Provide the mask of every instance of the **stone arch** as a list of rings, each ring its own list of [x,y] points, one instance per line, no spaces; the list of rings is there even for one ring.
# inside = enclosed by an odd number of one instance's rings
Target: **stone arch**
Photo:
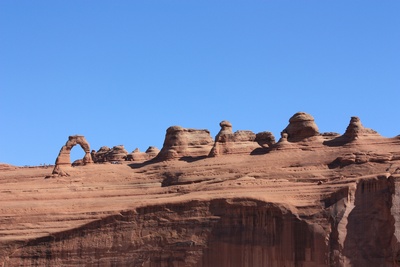
[[[79,144],[83,150],[84,150],[85,154],[82,160],[84,164],[88,164],[93,163],[93,161],[90,152],[90,146],[84,136],[80,135],[75,135],[73,136],[69,136],[69,138],[65,145],[62,147],[56,160],[55,164],[58,165],[71,165],[70,152],[71,150],[74,146]]]

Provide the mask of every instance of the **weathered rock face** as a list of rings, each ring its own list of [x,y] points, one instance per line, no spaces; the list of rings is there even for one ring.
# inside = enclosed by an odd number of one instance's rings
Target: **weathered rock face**
[[[318,128],[314,121],[314,118],[310,115],[306,113],[302,112],[299,112],[295,114],[289,119],[289,124],[283,131],[283,132],[288,134],[287,140],[290,142],[294,142],[301,141],[305,139],[319,135]]]
[[[331,140],[326,141],[323,143],[329,146],[342,146],[346,144],[350,144],[356,142],[357,140],[382,138],[382,136],[372,129],[366,128],[362,125],[361,120],[357,117],[351,117],[350,123],[349,124],[344,134],[336,137]]]
[[[132,211],[126,211],[83,226],[77,230],[60,233],[50,238],[37,239],[18,249],[9,257],[7,264],[12,265],[18,263],[23,266],[56,266],[65,265],[74,266],[82,264],[93,266],[178,266],[213,267],[227,266],[231,267],[252,266],[327,266],[326,257],[329,251],[325,241],[325,234],[316,226],[309,224],[279,205],[248,199],[217,199],[210,202],[192,201],[183,203],[149,206]]]
[[[71,165],[70,154],[71,149],[76,145],[79,144],[84,151],[85,155],[83,159],[84,164],[93,163],[92,156],[91,158],[90,151],[90,146],[88,142],[86,140],[84,136],[79,135],[75,135],[73,136],[69,136],[69,138],[65,145],[62,147],[56,160],[55,164],[58,165]]]
[[[69,136],[69,138],[65,145],[62,147],[57,158],[56,159],[55,166],[53,170],[53,175],[66,176],[68,176],[68,173],[64,170],[63,170],[61,166],[71,166],[70,153],[71,150],[75,145],[79,144],[83,150],[84,150],[85,154],[83,158],[80,162],[79,165],[84,165],[93,163],[93,161],[90,152],[90,146],[88,142],[86,140],[84,136],[79,135],[75,135],[73,136]]]
[[[126,162],[119,164],[90,164],[82,168],[71,168],[68,175],[73,179],[42,179],[50,171],[43,168],[0,168],[0,266],[71,266],[224,267],[326,267],[357,267],[361,266],[400,267],[400,137],[384,138],[362,127],[358,119],[353,118],[346,132],[342,137],[332,133],[317,135],[317,131],[299,132],[305,139],[289,138],[295,131],[282,132],[280,141],[275,145],[271,133],[254,134],[240,131],[236,137],[229,122],[222,122],[218,142],[223,143],[247,142],[264,143],[264,153],[246,153],[217,158],[203,157],[199,160],[153,161],[137,164]],[[172,127],[167,132],[163,155],[183,156],[204,155],[206,146],[211,147],[209,132]],[[112,149],[118,157],[124,149],[101,148],[98,153],[106,162]],[[155,155],[157,150],[152,148],[145,151]]]
[[[256,135],[255,141],[262,147],[266,148],[270,147],[276,143],[274,135],[270,132],[266,131],[258,133]]]
[[[359,138],[359,137],[371,135],[380,135],[375,131],[371,129],[367,128],[366,128],[362,125],[361,120],[357,117],[351,117],[350,123],[349,124],[344,135],[346,137],[350,140],[354,140]]]
[[[192,157],[207,156],[212,148],[213,141],[208,130],[189,129],[183,128],[179,126],[171,126],[167,130],[163,147],[156,158],[158,160],[168,160],[186,157]]]
[[[281,206],[270,203],[261,202],[248,199],[232,199],[234,200],[215,201],[211,203],[210,208],[213,214],[220,218],[211,231],[207,247],[200,262],[196,266],[229,266],[233,267],[252,266],[328,266],[325,255],[329,253],[329,249],[325,242],[325,236],[321,226],[312,225],[296,217],[288,210]]]
[[[106,154],[106,160],[110,162],[120,161],[124,161],[128,153],[125,149],[123,145],[117,145],[119,146],[115,146],[107,153]]]
[[[93,159],[95,163],[112,162],[123,161],[125,160],[128,154],[123,145],[120,145],[116,146],[112,147],[114,148],[110,148],[106,146],[101,147],[97,152],[93,151],[91,152]]]
[[[102,146],[97,152],[93,150],[92,150],[91,154],[94,161],[96,163],[106,162],[107,160],[107,155],[111,150],[112,149],[106,146]]]
[[[209,156],[214,157],[219,155],[230,154],[234,154],[249,153],[257,148],[260,148],[260,146],[256,141],[256,136],[253,132],[244,130],[233,132],[231,123],[228,121],[222,121],[220,124],[221,128],[215,139],[214,146],[210,152]],[[259,138],[260,140],[262,136],[260,134]]]
[[[126,156],[126,160],[129,161],[145,161],[150,160],[156,157],[160,151],[159,149],[153,146],[151,146],[145,151],[147,152],[139,152],[141,151],[137,148],[131,153]]]
[[[345,155],[338,157],[332,162],[328,165],[331,168],[342,167],[340,168],[353,164],[362,164],[370,162],[387,163],[391,162],[392,161],[400,160],[400,154],[398,153],[383,153],[363,152],[356,152],[352,153],[346,154]],[[386,169],[388,171],[392,168],[390,167]],[[394,164],[392,162],[390,166]]]
[[[398,227],[400,226],[399,189],[398,175],[382,174],[382,175],[366,177],[358,181],[355,187],[351,187],[346,191],[342,191],[341,197],[336,195],[333,205],[326,203],[329,207],[328,209],[331,215],[332,230],[330,238],[330,245],[331,249],[329,262],[331,266],[399,266],[400,262],[400,253],[399,232]]]

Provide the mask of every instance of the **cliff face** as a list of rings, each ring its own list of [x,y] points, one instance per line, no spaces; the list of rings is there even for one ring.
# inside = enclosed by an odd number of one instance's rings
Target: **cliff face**
[[[176,204],[150,206],[122,212],[118,214],[99,219],[70,230],[58,232],[47,236],[35,238],[24,244],[9,249],[3,260],[4,266],[50,266],[65,265],[78,266],[84,264],[88,266],[266,266],[391,266],[398,259],[398,230],[394,227],[399,224],[399,208],[391,203],[399,196],[394,177],[379,176],[360,181],[346,192],[324,200],[328,206],[324,212],[310,216],[296,214],[280,205],[252,199],[217,199],[210,201],[193,201]]]
[[[325,234],[321,227],[309,224],[282,207],[269,203],[248,199],[217,199],[207,203],[196,201],[180,204],[142,207],[134,211],[128,211],[99,220],[70,231],[61,232],[54,235],[33,240],[9,255],[6,264],[28,266],[82,265],[93,266],[207,266],[326,266],[328,249],[325,243]]]
[[[331,195],[323,200],[326,207],[321,213],[310,216],[305,214],[295,214],[282,205],[262,201],[249,198],[217,199],[210,201],[192,201],[175,204],[148,206],[126,211],[91,222],[74,229],[31,240],[19,248],[14,248],[3,260],[3,266],[99,266],[196,266],[200,267],[211,266],[346,266],[398,266],[400,250],[399,236],[400,212],[399,205],[400,185],[399,176],[380,175],[362,179],[348,187]]]

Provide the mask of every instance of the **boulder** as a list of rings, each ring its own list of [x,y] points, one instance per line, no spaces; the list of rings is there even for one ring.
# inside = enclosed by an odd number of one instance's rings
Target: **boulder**
[[[213,142],[209,131],[205,129],[188,129],[178,126],[172,126],[167,129],[165,138],[163,146],[161,150],[158,154],[156,158],[158,160],[167,160],[176,159],[184,157],[194,157],[207,156],[212,148]]]
[[[220,124],[221,129],[217,135],[216,134],[214,145],[211,150],[209,154],[210,157],[214,157],[219,155],[230,154],[248,154],[256,149],[261,147],[256,141],[256,134],[250,131],[244,130],[237,131],[233,134],[231,122],[227,121],[222,121]],[[261,139],[262,135],[258,138]]]
[[[319,132],[317,125],[315,123],[314,119],[311,115],[304,112],[298,112],[292,116],[289,120],[289,124],[283,131],[283,133],[287,133],[287,140],[290,142],[295,142],[302,141],[311,137],[318,136]]]

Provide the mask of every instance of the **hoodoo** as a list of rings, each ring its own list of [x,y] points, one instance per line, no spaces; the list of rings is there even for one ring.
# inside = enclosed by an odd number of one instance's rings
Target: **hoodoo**
[[[237,131],[233,134],[231,122],[227,121],[223,121],[219,123],[221,128],[215,139],[215,143],[210,152],[209,156],[214,157],[219,155],[230,154],[248,154],[257,148],[260,148],[260,146],[256,141],[256,134],[250,131],[245,130]],[[260,135],[258,139],[262,139]]]
[[[349,141],[355,140],[361,137],[368,136],[379,136],[379,135],[376,131],[372,129],[366,128],[363,126],[359,117],[353,116],[350,121],[345,133],[344,132],[344,137],[348,138]]]
[[[311,115],[304,112],[298,112],[292,116],[289,120],[289,125],[282,131],[287,134],[287,140],[290,142],[295,142],[299,141],[319,135],[318,128],[315,122],[313,117]]]

